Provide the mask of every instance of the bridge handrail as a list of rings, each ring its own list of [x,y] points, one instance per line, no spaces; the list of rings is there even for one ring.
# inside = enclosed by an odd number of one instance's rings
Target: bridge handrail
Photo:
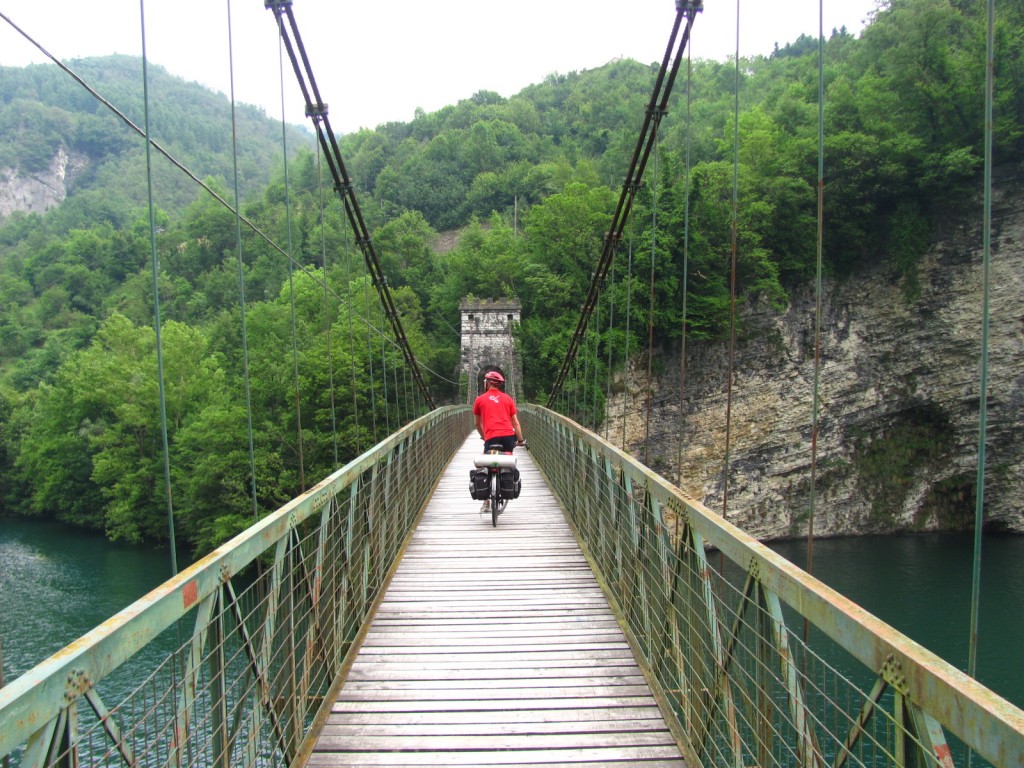
[[[42,739],[40,753],[51,752],[54,742],[62,736],[54,730],[72,726],[56,725],[83,694],[94,698],[96,686],[163,632],[221,591],[232,578],[274,550],[288,550],[300,526],[314,522],[327,506],[342,508],[342,493],[351,491],[345,506],[380,503],[374,509],[377,530],[388,529],[384,556],[378,558],[377,571],[387,572],[441,472],[471,429],[472,419],[467,406],[442,407],[410,423],[296,498],[161,585],[96,628],[0,689],[0,757],[8,755],[21,746]],[[369,502],[356,500],[360,479],[371,475],[377,485],[379,469],[397,456],[395,471],[407,482],[382,477]],[[376,595],[370,590],[353,610],[366,612]],[[366,546],[379,547],[384,540],[383,533]],[[116,745],[123,756],[130,743]],[[102,705],[96,715],[102,720],[105,709]],[[49,724],[50,732],[40,737]],[[51,760],[37,758],[41,764]]]
[[[801,764],[823,765],[823,752],[830,752],[838,765],[849,759],[852,746],[866,737],[862,721],[880,713],[879,700],[887,688],[902,709],[888,723],[907,721],[900,737],[919,746],[931,764],[953,765],[940,723],[980,755],[1000,766],[1016,765],[1024,751],[1024,712],[959,670],[788,561],[605,440],[567,418],[539,406],[523,406],[519,411],[535,460],[565,509],[610,597],[625,618],[636,644],[677,718],[678,736],[691,741],[694,725],[709,729],[712,715],[683,700],[680,689],[716,691],[712,708],[731,712],[735,722],[738,699],[766,694],[731,689],[713,679],[735,661],[737,639],[752,622],[743,616],[758,593],[758,610],[771,628],[763,631],[775,643],[774,674],[789,678],[776,696],[788,699],[795,741],[802,743]],[[823,750],[819,742],[838,739],[810,725],[822,716],[798,710],[814,685],[794,667],[795,656],[812,659],[813,649],[803,646],[796,634],[784,629],[783,613],[772,606],[775,596],[876,675],[875,689],[858,711],[842,716],[852,724],[844,739],[850,745]],[[746,581],[742,594],[735,590],[735,605],[728,605],[729,586],[720,578],[713,582],[705,551],[717,550],[738,567]],[[712,647],[678,647],[687,630],[679,623],[698,609],[703,610]],[[701,680],[692,657],[700,653],[708,656],[706,675]],[[723,726],[723,742],[745,730],[734,723]],[[698,743],[690,756],[706,764],[703,747]],[[750,662],[762,674],[768,662]],[[727,621],[734,623],[732,635],[722,628]],[[754,754],[762,746],[746,746]],[[644,564],[635,573],[634,560]]]

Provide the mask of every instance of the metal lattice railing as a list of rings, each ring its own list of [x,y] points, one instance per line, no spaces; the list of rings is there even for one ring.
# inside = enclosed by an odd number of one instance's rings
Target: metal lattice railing
[[[0,690],[0,758],[22,766],[287,766],[295,759],[329,695],[407,537],[445,466],[473,427],[468,408],[442,408],[414,422],[60,652]]]
[[[593,433],[546,409],[526,406],[519,412],[535,459],[559,499],[613,605],[620,614],[690,763],[705,766],[951,766],[965,762],[963,744],[996,766],[1021,766],[1024,753],[1024,712],[910,640],[756,541]]]

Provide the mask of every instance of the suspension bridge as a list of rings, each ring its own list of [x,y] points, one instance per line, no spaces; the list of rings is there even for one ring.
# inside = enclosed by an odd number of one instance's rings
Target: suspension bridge
[[[563,367],[546,406],[522,404],[520,414],[531,450],[519,453],[525,489],[495,526],[479,516],[467,490],[471,459],[479,446],[468,405],[435,407],[405,334],[304,52],[289,2],[268,1],[307,103],[306,108],[396,343],[425,408],[394,433],[106,622],[0,690],[0,758],[19,766],[460,765],[832,766],[955,765],[973,759],[999,766],[1024,766],[1024,712],[785,560],[611,443],[556,410],[559,391],[570,373],[656,139],[699,3],[681,3],[611,227]]]

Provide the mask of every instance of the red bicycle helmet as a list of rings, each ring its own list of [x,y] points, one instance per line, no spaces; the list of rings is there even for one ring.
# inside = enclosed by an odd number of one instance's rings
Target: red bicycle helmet
[[[499,384],[504,384],[505,380],[502,374],[496,371],[490,371],[484,375],[484,381],[493,381]]]

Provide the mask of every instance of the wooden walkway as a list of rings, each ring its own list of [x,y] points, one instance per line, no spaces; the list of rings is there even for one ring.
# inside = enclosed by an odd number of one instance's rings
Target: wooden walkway
[[[445,473],[404,556],[310,758],[308,766],[610,766],[679,767],[685,764],[629,647],[560,510],[526,450],[516,449],[524,490],[499,519],[496,529],[468,494],[468,471],[482,443],[474,435],[462,447]]]

